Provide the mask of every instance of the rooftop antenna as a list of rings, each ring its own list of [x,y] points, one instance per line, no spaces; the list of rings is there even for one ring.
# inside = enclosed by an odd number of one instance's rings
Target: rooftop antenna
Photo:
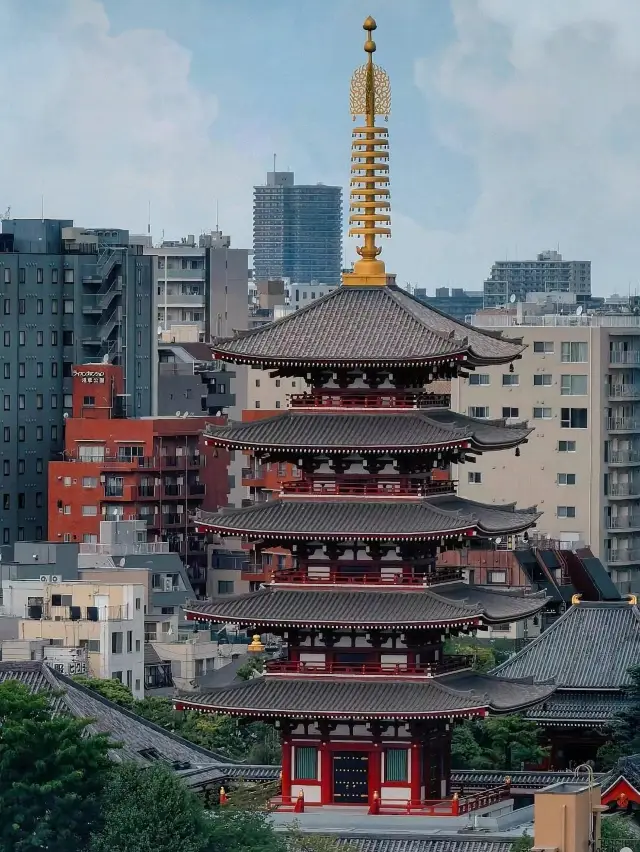
[[[150,222],[151,216],[151,202],[149,199],[148,204],[148,221],[147,234],[150,235],[151,233],[151,226]]]
[[[219,232],[219,202],[217,198],[216,201],[216,232]]]
[[[352,130],[351,179],[349,229],[349,236],[364,237],[364,245],[355,248],[360,258],[354,265],[353,272],[344,276],[343,281],[344,285],[369,286],[384,286],[388,282],[384,262],[378,259],[382,249],[376,243],[378,236],[391,236],[388,166],[389,152],[388,128],[375,122],[378,115],[388,120],[391,103],[391,93],[389,77],[384,70],[373,63],[373,54],[376,50],[376,44],[371,35],[378,28],[375,20],[370,16],[364,21],[363,29],[368,33],[363,47],[368,60],[352,74],[350,89],[350,111],[354,120],[361,115],[365,121]]]
[[[44,221],[44,195],[41,195],[41,219],[43,223]]]
[[[275,152],[273,155],[273,168],[274,174],[276,171],[276,161],[277,157]]]

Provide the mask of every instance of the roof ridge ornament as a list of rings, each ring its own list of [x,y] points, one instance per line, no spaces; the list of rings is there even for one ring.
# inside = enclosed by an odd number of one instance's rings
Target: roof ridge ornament
[[[386,274],[384,262],[378,259],[382,249],[376,243],[377,236],[391,236],[390,224],[388,131],[385,126],[376,126],[376,116],[383,115],[387,121],[391,104],[391,91],[389,77],[383,69],[373,63],[373,54],[376,50],[376,44],[371,35],[377,27],[375,20],[369,15],[364,22],[363,28],[368,34],[363,48],[368,55],[367,61],[353,73],[350,88],[350,110],[355,122],[356,116],[364,116],[364,124],[353,129],[351,162],[349,236],[364,236],[364,245],[358,246],[356,250],[360,258],[354,265],[353,271],[343,274],[343,284],[355,286],[384,286],[389,283],[394,283],[394,277]]]

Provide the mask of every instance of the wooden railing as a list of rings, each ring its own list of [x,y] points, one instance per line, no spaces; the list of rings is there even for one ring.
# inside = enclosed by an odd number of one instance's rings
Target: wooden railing
[[[327,576],[309,575],[306,571],[298,569],[276,570],[273,575],[273,582],[278,583],[293,583],[307,585],[381,585],[421,587],[436,585],[442,582],[462,580],[462,570],[455,568],[422,575],[405,575],[401,574],[385,575],[370,573],[362,573],[351,575],[330,572]]]
[[[386,481],[378,482],[374,480],[368,482],[324,481],[290,480],[282,483],[281,489],[283,494],[312,495],[321,497],[334,495],[339,496],[418,497],[424,497],[432,495],[455,493],[457,480],[449,480],[433,481],[427,484],[411,486],[397,484]]]
[[[352,664],[339,662],[310,662],[275,660],[266,662],[266,672],[277,674],[330,675],[418,675],[433,676],[472,667],[473,657],[469,655],[450,655],[439,661],[422,664],[407,664],[376,662]]]

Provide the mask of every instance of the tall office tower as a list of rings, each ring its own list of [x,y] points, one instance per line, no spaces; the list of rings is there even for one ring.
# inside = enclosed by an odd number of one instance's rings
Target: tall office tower
[[[567,261],[556,251],[545,251],[538,254],[535,260],[518,261],[514,260],[497,261],[493,264],[489,278],[484,283],[484,307],[500,306],[508,303],[513,294],[518,301],[525,301],[528,293],[574,293],[578,302],[587,301],[591,295],[591,261]]]
[[[342,249],[342,188],[338,186],[314,185],[295,185],[293,172],[275,172],[268,172],[266,186],[254,186],[254,281],[287,277],[297,283],[309,283],[313,281],[336,285],[340,284]]]
[[[121,412],[132,416],[150,415],[157,372],[155,300],[152,286],[151,259],[142,255],[142,247],[129,246],[129,231],[118,229],[84,229],[73,226],[72,220],[3,220],[0,238],[0,394],[2,401],[0,456],[3,490],[0,506],[0,544],[45,538],[47,522],[47,462],[60,457],[64,448],[63,427],[65,414],[71,415],[73,365],[106,362],[122,365],[126,377]],[[93,395],[87,383],[87,400]]]

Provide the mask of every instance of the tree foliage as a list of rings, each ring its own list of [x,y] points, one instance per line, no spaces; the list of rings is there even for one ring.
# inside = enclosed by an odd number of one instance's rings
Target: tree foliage
[[[630,681],[625,691],[626,695],[630,702],[628,707],[615,715],[612,720],[609,727],[609,740],[599,750],[597,756],[597,765],[598,769],[606,770],[612,768],[620,757],[640,753],[640,666],[633,666],[628,671]]]
[[[520,769],[522,764],[538,764],[546,755],[546,751],[540,742],[540,731],[536,724],[519,715],[489,717],[481,721],[465,722],[454,729],[452,740],[452,765],[458,769],[495,769],[507,772]]]
[[[247,660],[236,670],[236,675],[239,679],[244,681],[249,680],[260,674],[264,671],[264,660],[261,656],[255,657],[248,656]]]
[[[100,822],[100,798],[111,769],[108,751],[111,746],[104,735],[86,736],[87,721],[76,719],[61,713],[53,716],[50,702],[55,696],[31,693],[22,683],[8,679],[0,686],[0,852],[25,852],[45,849],[49,852],[73,852],[86,849],[91,829]]]

